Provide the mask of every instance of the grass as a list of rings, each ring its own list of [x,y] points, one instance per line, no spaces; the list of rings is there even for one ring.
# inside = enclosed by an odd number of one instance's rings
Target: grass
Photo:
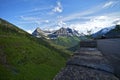
[[[59,37],[58,38],[53,40],[53,44],[54,43],[58,45],[65,46],[63,47],[69,48],[74,46],[78,44],[80,40],[80,38],[76,36],[71,36],[65,37],[67,36],[61,37],[63,36]]]
[[[56,46],[51,46],[51,44],[42,39],[38,39],[32,36],[26,32],[9,23],[8,22],[1,19],[0,20],[0,80],[52,80],[57,73],[58,73],[60,69],[65,66],[66,61],[69,56],[69,53],[67,52],[62,51],[56,48],[54,47]]]

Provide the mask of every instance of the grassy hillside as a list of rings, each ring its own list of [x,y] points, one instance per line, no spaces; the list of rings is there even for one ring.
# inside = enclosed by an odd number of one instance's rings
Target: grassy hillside
[[[58,45],[65,46],[63,47],[69,48],[74,46],[78,44],[80,40],[80,38],[75,36],[71,36],[65,37],[66,36],[62,37],[63,36],[59,37],[58,38],[53,40],[53,44],[54,43]]]
[[[69,55],[57,49],[52,46],[51,46],[45,41],[41,39],[38,39],[32,36],[24,31],[9,23],[1,19],[0,20],[0,80],[52,80],[53,78],[64,65],[65,65],[66,59]]]

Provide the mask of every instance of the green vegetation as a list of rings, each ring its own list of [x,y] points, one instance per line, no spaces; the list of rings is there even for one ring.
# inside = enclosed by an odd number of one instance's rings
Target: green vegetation
[[[68,50],[71,50],[69,51],[75,52],[75,51],[80,49],[80,41],[78,44],[72,47],[68,48]]]
[[[54,47],[56,46],[51,46],[51,44],[42,39],[38,39],[32,36],[26,32],[7,22],[1,19],[0,20],[0,80],[52,80],[53,78],[65,64],[66,60],[69,56],[69,53],[67,52],[63,52],[63,51],[56,48]]]
[[[80,40],[80,38],[76,36],[72,36],[64,37],[66,36],[62,37],[63,36],[59,37],[58,38],[53,40],[53,44],[54,43],[58,45],[65,46],[63,47],[69,48],[74,46],[78,44]]]

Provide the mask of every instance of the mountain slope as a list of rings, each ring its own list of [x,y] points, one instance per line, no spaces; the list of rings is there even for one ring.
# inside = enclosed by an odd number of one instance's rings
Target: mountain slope
[[[120,25],[115,25],[117,26],[113,26],[101,29],[101,30],[91,36],[94,38],[120,38]]]
[[[104,28],[97,32],[92,35],[94,39],[95,38],[102,38],[100,37],[106,34],[106,33],[115,28],[115,26],[110,26],[112,27],[108,27]]]
[[[52,33],[49,31],[44,31],[42,30],[38,27],[37,27],[32,34],[34,36],[38,38],[42,38],[40,37],[44,38],[49,39],[48,36],[48,35]]]
[[[78,44],[80,40],[80,38],[76,36],[61,36],[56,39],[53,39],[52,42],[58,45],[65,46],[63,47],[69,48],[74,46]]]
[[[60,53],[63,51],[60,51],[49,45],[50,44],[41,39],[38,39],[32,36],[26,32],[20,29],[13,25],[2,19],[0,19],[0,80],[52,80],[53,78],[58,72],[65,64],[67,54]]]
[[[38,27],[32,34],[32,35],[37,37],[40,38],[40,37],[44,36],[45,33]]]
[[[75,30],[70,28],[62,28],[64,27],[61,28],[53,33],[55,35],[57,35],[57,38],[52,40],[53,42],[54,43],[58,45],[63,46],[66,48],[68,48],[72,47],[78,44],[80,40],[80,36],[79,38],[80,34]],[[67,49],[69,50],[71,49]]]
[[[105,34],[106,38],[120,38],[120,25],[116,25],[116,27]]]

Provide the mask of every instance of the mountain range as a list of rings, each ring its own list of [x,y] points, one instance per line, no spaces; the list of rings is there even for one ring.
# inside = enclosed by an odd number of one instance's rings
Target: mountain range
[[[65,28],[63,27],[59,29],[54,31],[46,31],[39,29],[41,28],[36,28],[36,30],[31,34],[34,36],[38,37],[39,38],[43,38],[48,39],[54,44],[59,45],[63,47],[68,48],[72,47],[76,45],[80,42],[80,33],[79,35],[78,31],[75,30],[70,28]]]
[[[74,46],[78,45],[81,40],[85,40],[93,38],[97,39],[102,38],[111,38],[120,37],[119,26],[120,25],[115,25],[117,26],[113,26],[104,28],[97,32],[93,34],[92,33],[92,37],[89,35],[87,35],[79,34],[78,31],[75,30],[70,28],[65,28],[63,27],[57,30],[53,31],[46,31],[42,30],[39,28],[36,29],[32,34],[32,35],[37,37],[39,38],[41,37],[51,40],[51,42],[57,45],[59,45],[70,49],[73,48],[74,48]],[[115,31],[116,30],[118,31]]]
[[[46,39],[50,38],[48,39],[55,39],[59,37],[63,36],[67,37],[65,36],[80,36],[80,33],[79,35],[78,31],[75,30],[70,28],[65,28],[63,27],[59,29],[54,31],[46,31],[39,29],[41,28],[36,28],[36,30],[31,34],[34,36],[39,37],[37,38],[44,37],[49,37]]]

